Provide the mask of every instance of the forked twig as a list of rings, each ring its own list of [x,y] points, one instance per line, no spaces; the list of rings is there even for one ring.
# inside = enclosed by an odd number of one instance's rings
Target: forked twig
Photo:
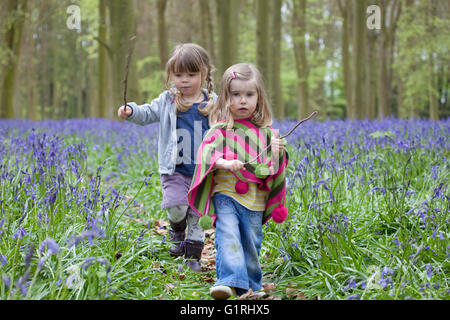
[[[309,120],[316,115],[317,115],[318,111],[313,111],[308,117],[301,120],[286,134],[280,137],[279,139],[283,139],[287,137],[300,125],[305,122]],[[256,156],[256,157],[249,161],[244,163],[244,165],[250,164],[251,163],[255,161],[271,146],[271,143],[265,147],[263,151]]]
[[[127,56],[125,74],[125,76],[123,81],[124,85],[124,95],[123,93],[124,99],[124,111],[126,111],[127,105],[127,87],[129,68],[131,57],[133,51],[134,45],[134,41],[136,38],[136,36],[134,36],[130,38],[130,47],[129,52]]]

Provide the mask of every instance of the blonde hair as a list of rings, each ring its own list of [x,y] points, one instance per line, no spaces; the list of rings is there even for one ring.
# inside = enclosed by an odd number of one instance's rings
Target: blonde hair
[[[172,76],[176,73],[194,73],[201,72],[202,85],[205,81],[208,94],[208,101],[205,106],[201,108],[199,106],[199,112],[204,115],[208,115],[210,110],[214,104],[212,95],[214,87],[213,83],[212,72],[215,70],[213,65],[211,64],[209,55],[205,49],[198,45],[193,43],[186,43],[175,46],[170,58],[166,64],[166,79],[165,83],[166,89],[170,91],[175,97],[174,99],[177,111],[185,112],[193,105],[185,102],[179,91],[174,91],[170,84]]]
[[[221,87],[218,99],[214,106],[211,110],[209,116],[210,125],[213,125],[219,122],[223,121],[227,124],[227,129],[231,129],[235,123],[230,111],[231,101],[231,82],[235,79],[246,81],[254,81],[255,83],[258,98],[256,108],[250,121],[259,127],[266,127],[272,124],[272,114],[266,92],[264,86],[262,75],[254,65],[245,63],[240,63],[230,66],[224,73],[222,77]]]

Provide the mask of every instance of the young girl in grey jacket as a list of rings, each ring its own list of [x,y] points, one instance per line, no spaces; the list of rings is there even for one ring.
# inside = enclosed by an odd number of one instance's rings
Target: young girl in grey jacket
[[[140,125],[145,125],[159,121],[158,158],[163,197],[162,208],[167,210],[168,218],[170,223],[169,238],[172,244],[169,251],[172,256],[180,256],[185,255],[189,267],[196,272],[201,270],[200,262],[204,239],[204,232],[198,224],[199,217],[189,207],[187,200],[187,195],[195,168],[196,153],[205,133],[209,129],[208,114],[218,96],[213,91],[212,72],[214,68],[210,61],[209,54],[199,45],[188,43],[176,46],[166,65],[166,90],[149,104],[138,105],[133,102],[127,103],[126,109],[123,105],[118,110],[118,117]],[[202,88],[205,83],[206,89]],[[186,227],[188,232],[186,237]]]

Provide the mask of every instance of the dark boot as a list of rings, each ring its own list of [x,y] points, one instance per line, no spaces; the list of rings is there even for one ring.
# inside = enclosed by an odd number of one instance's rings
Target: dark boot
[[[197,241],[189,239],[185,241],[185,257],[187,260],[187,266],[193,270],[195,272],[200,272],[201,268],[200,261],[204,244],[202,241]]]
[[[171,248],[169,250],[170,255],[173,256],[182,256],[184,253],[184,245],[186,225],[186,218],[183,219],[183,220],[177,223],[170,221],[169,240],[172,244]]]

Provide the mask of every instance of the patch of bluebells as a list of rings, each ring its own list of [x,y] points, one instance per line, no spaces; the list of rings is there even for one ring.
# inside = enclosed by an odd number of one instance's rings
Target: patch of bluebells
[[[7,217],[4,210],[5,203],[1,203],[0,238],[5,236],[5,216],[10,234],[6,235],[16,241],[29,237],[31,242],[35,237],[32,231],[37,228],[53,236],[51,223],[57,203],[58,209],[68,213],[68,219],[82,219],[83,227],[67,241],[57,243],[53,238],[48,238],[39,245],[39,251],[49,257],[59,253],[59,245],[71,247],[81,244],[93,245],[95,241],[106,238],[107,212],[116,208],[123,199],[113,187],[105,187],[102,183],[114,184],[121,176],[115,172],[126,174],[136,159],[143,159],[142,154],[151,154],[154,160],[157,155],[158,124],[143,127],[124,122],[95,119],[76,119],[60,121],[48,121],[0,120],[0,181],[14,201]],[[448,201],[448,182],[444,173],[449,171],[448,158],[442,150],[450,150],[450,119],[437,122],[418,119],[387,119],[380,121],[327,120],[322,122],[308,121],[286,139],[299,156],[289,163],[293,171],[288,180],[288,197],[295,202],[295,191],[307,187],[324,202],[323,206],[334,207],[342,200],[338,197],[342,190],[356,192],[360,186],[376,197],[388,195],[391,190],[380,182],[380,173],[375,170],[380,164],[387,165],[376,150],[389,148],[393,154],[407,155],[419,152],[433,156],[436,161],[422,173],[433,179],[433,185],[426,197],[428,203],[408,209],[407,216],[418,220],[423,231],[430,231],[429,243],[418,243],[410,257],[414,264],[424,251],[435,254],[445,251],[439,258],[448,259],[450,255],[450,246],[444,244],[447,240],[449,222],[438,219],[444,212],[436,212],[437,204]],[[326,214],[320,210],[321,203],[298,203],[319,214],[315,224],[308,222],[306,229],[321,229],[322,235],[333,236],[342,235],[345,240],[350,227],[357,224],[350,212],[337,209]],[[291,230],[285,229],[282,236],[287,242],[280,252],[284,259],[289,260],[302,258],[298,253],[303,250]],[[103,162],[90,176],[86,176],[86,163],[89,152],[94,153],[97,158],[105,161],[105,156],[115,161],[116,170],[103,178],[101,174],[107,163]],[[381,272],[380,285],[386,288],[394,284],[394,270],[386,267]],[[29,275],[26,271],[14,277],[17,290],[24,294]],[[273,127],[286,134],[296,121],[275,121]],[[405,184],[397,187],[405,191],[406,197],[417,196],[422,192]],[[345,285],[347,292],[365,285],[363,281],[357,282],[354,278]],[[398,249],[410,244],[407,239],[396,237],[391,244]],[[11,267],[3,251],[0,259],[2,271]],[[336,178],[345,172],[347,179],[346,183],[340,182],[335,188]],[[83,266],[87,268],[94,262],[103,263],[88,256]],[[31,228],[27,224],[34,217],[37,226]],[[3,283],[8,283],[9,275],[2,274]],[[426,266],[427,276],[436,269]],[[64,137],[76,137],[71,143],[67,143]],[[375,138],[373,132],[388,132]],[[136,247],[142,243],[142,232],[136,243]],[[404,172],[410,176],[412,168],[407,167]],[[430,283],[431,289],[443,283]],[[41,259],[38,264],[40,269],[45,260]],[[146,168],[150,167],[151,162],[142,164]],[[360,298],[357,294],[346,298]],[[100,186],[104,186],[105,192],[100,192]],[[30,215],[32,207],[37,209]]]
[[[395,274],[394,270],[388,267],[384,267],[382,271],[381,272],[381,276],[379,282],[379,283],[383,289],[384,289],[390,285],[394,285],[393,284],[392,276]]]

